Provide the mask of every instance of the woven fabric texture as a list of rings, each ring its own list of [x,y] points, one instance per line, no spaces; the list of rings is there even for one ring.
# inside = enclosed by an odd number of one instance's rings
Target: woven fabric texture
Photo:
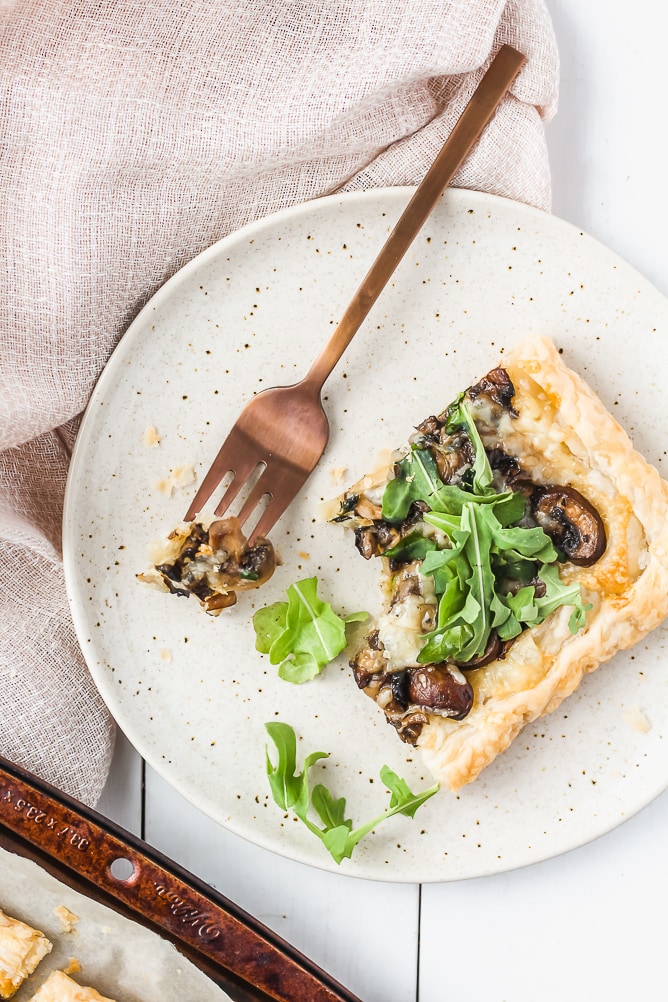
[[[242,225],[282,208],[337,191],[419,183],[500,44],[510,42],[529,58],[494,120],[452,183],[550,209],[550,180],[543,125],[557,110],[558,55],[550,17],[542,0],[257,0],[253,4],[231,0],[0,0],[0,325],[0,751],[86,803],[96,804],[109,768],[116,728],[86,669],[69,614],[62,569],[60,527],[64,487],[76,422],[103,366],[125,329],[151,295],[195,254]]]

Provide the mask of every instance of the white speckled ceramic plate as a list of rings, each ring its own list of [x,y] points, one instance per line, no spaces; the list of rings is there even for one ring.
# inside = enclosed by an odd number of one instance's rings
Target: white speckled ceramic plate
[[[282,681],[255,648],[251,618],[257,606],[280,600],[292,580],[317,574],[323,595],[340,611],[376,610],[376,568],[359,557],[345,532],[318,520],[318,505],[367,470],[383,449],[404,443],[413,426],[494,365],[502,351],[532,332],[551,335],[569,364],[585,376],[652,463],[662,469],[668,426],[663,377],[667,360],[668,304],[639,274],[593,239],[549,214],[503,199],[463,190],[449,190],[325,387],[332,434],[328,450],[306,488],[272,533],[284,562],[269,583],[214,620],[193,600],[171,598],[135,580],[148,564],[148,545],[182,520],[193,487],[166,495],[154,485],[189,463],[201,477],[241,408],[257,389],[303,377],[412,192],[404,188],[325,198],[252,224],[199,255],[158,292],[133,323],[101,376],[85,416],[71,466],[64,525],[66,578],[79,639],[99,689],[122,729],[147,761],[193,804],[234,832],[281,854],[324,868],[338,869],[315,838],[272,804],[265,774],[265,721],[280,719],[296,727],[301,754],[318,749],[332,754],[313,774],[346,799],[357,824],[383,811],[388,797],[377,774],[385,762],[405,777],[414,790],[431,784],[412,750],[400,742],[370,699],[357,692],[343,657],[312,682],[298,687]],[[630,653],[621,654],[594,674],[552,716],[527,727],[511,748],[457,796],[441,791],[413,819],[394,818],[360,843],[342,871],[373,879],[440,881],[500,872],[570,850],[615,827],[653,799],[668,784],[666,630],[659,630]],[[159,446],[144,445],[144,431],[153,425],[160,436]]]

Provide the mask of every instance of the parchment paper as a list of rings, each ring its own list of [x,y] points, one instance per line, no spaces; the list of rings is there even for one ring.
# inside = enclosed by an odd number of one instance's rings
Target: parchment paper
[[[231,1002],[229,997],[169,942],[151,931],[63,884],[32,861],[0,848],[0,908],[7,914],[28,924],[44,933],[53,944],[53,949],[14,997],[12,1002],[27,1002],[53,969],[67,969],[72,957],[79,962],[81,970],[70,975],[80,984],[90,986],[116,1002]],[[64,931],[62,921],[53,910],[63,906],[79,918],[71,932]]]

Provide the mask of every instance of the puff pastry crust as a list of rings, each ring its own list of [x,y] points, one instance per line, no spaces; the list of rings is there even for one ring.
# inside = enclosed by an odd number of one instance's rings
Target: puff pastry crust
[[[22,922],[7,915],[0,909],[0,998],[7,999],[12,997],[45,956],[52,950],[52,943],[41,932]]]
[[[636,450],[629,437],[582,378],[566,366],[551,340],[545,337],[528,340],[503,356],[502,365],[514,386],[513,419],[503,424],[503,452],[517,458],[534,483],[567,485],[579,491],[597,509],[605,526],[608,544],[602,556],[590,566],[563,565],[559,574],[564,581],[579,583],[583,599],[590,605],[585,625],[574,634],[569,630],[569,609],[563,606],[516,638],[503,657],[465,673],[475,693],[472,708],[462,720],[430,714],[416,741],[427,767],[443,785],[455,791],[476,778],[510,744],[526,724],[552,711],[577,688],[583,677],[618,652],[637,643],[668,615],[668,484]],[[387,470],[355,485],[371,495],[389,475]]]
[[[52,972],[46,980],[31,998],[30,1002],[113,1002],[113,1000],[103,996],[93,988],[81,986],[62,971],[57,970]]]

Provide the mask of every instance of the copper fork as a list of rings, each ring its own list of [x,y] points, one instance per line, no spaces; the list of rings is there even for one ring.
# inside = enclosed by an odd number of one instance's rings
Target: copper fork
[[[525,61],[524,55],[508,45],[503,45],[495,57],[445,143],[406,207],[358,289],[330,339],[303,380],[292,385],[266,389],[254,396],[243,409],[206,474],[187,511],[185,521],[193,521],[227,474],[233,476],[215,511],[217,517],[226,512],[245,484],[262,469],[237,517],[242,526],[266,496],[268,500],[248,541],[266,535],[298,493],[323,454],[329,438],[329,425],[321,400],[322,387],[459,167],[485,128]]]

